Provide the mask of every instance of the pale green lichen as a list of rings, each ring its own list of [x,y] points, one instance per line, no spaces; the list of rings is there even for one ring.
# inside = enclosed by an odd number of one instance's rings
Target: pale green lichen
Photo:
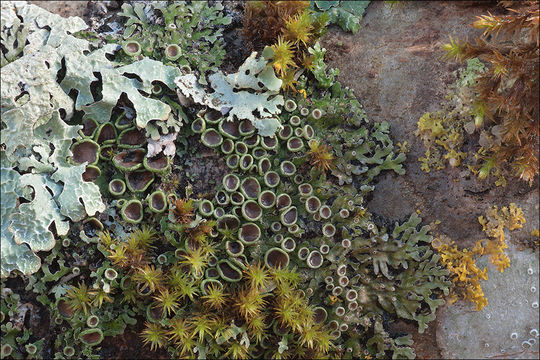
[[[313,47],[308,48],[308,52],[313,55],[313,68],[311,71],[315,77],[318,83],[318,86],[324,89],[330,88],[334,82],[334,78],[339,75],[339,69],[331,68],[327,74],[326,65],[324,62],[324,56],[326,52],[326,48],[321,48],[318,41]]]
[[[160,0],[160,2],[139,3],[122,5],[122,10],[119,14],[127,19],[121,39],[114,37],[115,42],[129,41],[137,41],[140,45],[142,55],[161,61],[166,64],[173,64],[179,67],[189,67],[198,73],[199,82],[206,85],[206,72],[211,71],[216,72],[225,55],[225,50],[223,46],[223,26],[231,23],[232,18],[223,14],[223,4],[217,3],[211,6],[205,1],[195,1],[188,4],[184,1],[177,1],[171,4]],[[170,44],[174,44],[179,51],[175,56],[167,56],[166,51]],[[128,61],[129,59],[121,58]]]
[[[18,270],[25,274],[35,273],[40,267],[41,261],[27,245],[16,243],[13,235],[8,228],[10,221],[9,215],[11,214],[11,210],[16,207],[20,192],[19,180],[20,174],[16,171],[10,168],[6,167],[6,162],[2,152],[2,167],[0,172],[1,180],[0,184],[2,203],[0,212],[1,222],[1,239],[0,243],[2,256],[0,268],[2,277],[8,276],[11,271]]]
[[[325,12],[329,15],[330,23],[337,24],[345,31],[349,31],[354,34],[357,33],[360,27],[360,22],[365,11],[370,2],[371,1],[343,1],[337,0],[329,1],[311,0],[315,8]]]
[[[72,101],[56,82],[45,63],[51,54],[50,49],[46,49],[43,53],[26,55],[16,61],[5,66],[2,70],[2,86],[1,90],[2,122],[6,125],[2,130],[0,140],[5,146],[6,155],[10,161],[16,162],[22,157],[14,154],[18,147],[26,148],[26,152],[30,151],[29,146],[33,137],[33,132],[35,128],[48,122],[55,110],[60,108],[66,110],[66,117],[72,117]]]
[[[178,77],[175,81],[180,91],[184,96],[189,97],[195,102],[219,111],[227,115],[227,119],[232,121],[235,117],[239,120],[247,119],[257,128],[260,136],[271,136],[282,126],[276,117],[281,111],[279,107],[283,105],[283,96],[278,95],[282,81],[278,79],[264,57],[257,58],[257,53],[253,52],[240,67],[237,73],[225,75],[221,72],[216,73],[209,76],[210,85],[214,91],[209,93],[199,84],[195,75],[189,74]]]
[[[101,72],[103,86],[102,93],[103,97],[100,101],[88,103],[83,108],[85,112],[85,116],[97,119],[110,119],[113,109],[116,105],[122,93],[126,93],[127,97],[133,102],[136,113],[136,123],[139,128],[145,128],[151,120],[159,120],[164,121],[169,118],[171,110],[170,106],[158,100],[146,97],[140,94],[141,91],[151,94],[151,82],[155,80],[161,81],[173,89],[172,79],[180,74],[179,70],[175,68],[166,66],[159,62],[148,59],[144,59],[135,63],[114,69],[109,69],[105,68],[95,69]],[[142,83],[135,79],[131,79],[123,76],[125,73],[138,75],[143,81]],[[91,81],[86,77],[88,87]]]
[[[53,249],[55,241],[51,225],[58,236],[67,234],[69,227],[68,217],[75,222],[87,215],[92,215],[105,209],[98,187],[94,184],[83,182],[81,176],[85,169],[85,165],[74,166],[68,163],[72,140],[77,138],[80,127],[67,125],[61,118],[70,119],[73,114],[73,102],[56,81],[55,63],[59,65],[63,51],[73,52],[82,47],[77,39],[70,41],[67,33],[81,28],[84,22],[76,19],[64,19],[32,5],[16,4],[17,14],[22,17],[29,30],[30,51],[25,47],[23,56],[3,67],[1,93],[2,115],[2,167],[6,169],[6,177],[2,182],[2,192],[15,206],[2,208],[2,236],[6,241],[2,243],[2,277],[8,276],[9,272],[16,269],[26,274],[34,273],[39,267],[39,258],[29,253]],[[44,41],[40,50],[37,46],[33,31],[39,31]],[[44,29],[35,30],[50,25],[50,32]],[[18,198],[24,198],[28,202],[20,203]],[[7,28],[2,28],[3,34]]]
[[[2,46],[7,50],[4,54],[3,50],[0,55],[0,68],[15,60],[21,55],[25,44],[28,33],[28,28],[21,24],[20,20],[17,18],[15,18],[10,30],[1,33],[0,38]]]
[[[148,126],[152,129],[151,134],[154,140],[159,139],[159,133],[151,121],[166,122],[165,134],[168,127],[172,127],[177,131],[181,125],[182,119],[174,119],[169,105],[161,101],[143,95],[140,93],[152,94],[152,81],[160,81],[170,88],[174,88],[173,79],[180,75],[178,68],[164,65],[160,62],[149,59],[144,59],[129,65],[119,67],[105,56],[114,53],[118,45],[108,44],[94,51],[89,41],[69,35],[87,27],[81,18],[64,18],[50,13],[34,5],[17,7],[18,13],[29,24],[30,32],[35,31],[29,35],[30,44],[24,49],[25,54],[37,52],[42,55],[37,61],[42,62],[40,72],[50,72],[53,80],[65,65],[65,73],[60,83],[64,98],[72,89],[77,90],[77,97],[75,103],[75,110],[84,110],[86,117],[91,117],[101,122],[109,120],[113,109],[124,91],[133,104],[137,114],[135,121],[138,127],[143,128]],[[91,84],[100,80],[93,73],[100,73],[102,90],[101,94],[102,98],[97,102],[92,94]],[[56,91],[53,95],[57,95],[58,85],[52,82],[49,92]],[[126,74],[135,74],[143,81],[126,77]],[[33,73],[37,68],[28,65],[28,71]],[[50,26],[51,32],[44,30],[44,26]],[[10,91],[18,91],[14,86]]]

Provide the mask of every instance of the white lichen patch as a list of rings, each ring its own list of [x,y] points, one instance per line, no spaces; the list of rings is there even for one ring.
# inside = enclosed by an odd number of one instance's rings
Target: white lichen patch
[[[239,120],[247,119],[253,123],[261,136],[271,136],[282,126],[276,117],[281,111],[280,107],[284,102],[283,96],[278,95],[282,82],[276,77],[273,69],[267,62],[264,57],[257,59],[257,53],[253,52],[240,67],[237,73],[224,75],[221,71],[208,76],[213,92],[207,92],[199,83],[193,74],[179,76],[175,81],[181,94],[191,99],[198,104],[204,105],[221,112],[231,121],[235,118]]]
[[[146,157],[152,157],[159,154],[162,150],[164,155],[174,157],[176,151],[176,147],[174,142],[179,134],[177,133],[170,133],[166,135],[162,135],[159,140],[148,139],[148,151]]]

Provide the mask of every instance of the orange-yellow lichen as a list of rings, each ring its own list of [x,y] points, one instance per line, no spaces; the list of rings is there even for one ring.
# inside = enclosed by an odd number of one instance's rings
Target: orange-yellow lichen
[[[503,272],[510,264],[510,260],[504,251],[508,246],[505,241],[504,229],[515,230],[523,227],[525,220],[521,209],[513,203],[508,207],[503,207],[500,211],[496,205],[487,211],[486,217],[480,216],[478,220],[489,239],[478,240],[473,249],[458,250],[454,242],[441,236],[431,243],[438,251],[444,264],[453,275],[452,280],[456,285],[450,297],[451,301],[460,297],[475,303],[477,311],[481,310],[487,303],[479,280],[487,280],[487,268],[481,269],[476,266],[476,258],[489,254],[491,263],[495,265],[499,271]]]
[[[475,257],[483,255],[484,249],[479,241],[472,250],[467,249],[459,250],[453,241],[450,243],[444,243],[442,239],[437,238],[433,242],[439,252],[443,263],[453,275],[452,280],[456,285],[450,297],[454,301],[459,297],[467,299],[476,304],[476,310],[479,311],[487,304],[487,300],[484,295],[480,280],[487,280],[487,268],[481,269],[476,266]]]
[[[505,241],[504,228],[508,228],[510,230],[514,230],[522,228],[525,221],[522,209],[511,203],[509,207],[503,207],[500,211],[496,205],[487,211],[486,217],[481,216],[477,219],[482,226],[483,230],[490,239],[482,239],[486,254],[490,256],[490,260],[497,268],[501,272],[510,265],[510,261],[503,250],[508,247]]]

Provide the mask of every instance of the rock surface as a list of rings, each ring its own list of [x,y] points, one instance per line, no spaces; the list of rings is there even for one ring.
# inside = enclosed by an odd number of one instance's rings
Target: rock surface
[[[538,253],[517,250],[513,244],[506,252],[512,264],[502,274],[490,263],[487,256],[482,257],[477,263],[480,268],[487,267],[488,280],[484,282],[482,286],[488,303],[481,311],[475,311],[474,305],[468,302],[460,301],[450,306],[446,306],[438,312],[439,325],[437,331],[438,342],[443,358],[508,358],[533,359],[539,357],[539,334],[540,330],[539,309],[539,272]]]
[[[88,1],[29,1],[29,3],[39,6],[51,12],[55,13],[64,17],[77,16],[82,18],[86,20],[86,17],[88,13]]]

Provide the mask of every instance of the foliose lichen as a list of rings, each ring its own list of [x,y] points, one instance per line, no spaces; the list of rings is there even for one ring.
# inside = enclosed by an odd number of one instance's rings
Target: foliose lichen
[[[459,297],[466,299],[474,303],[478,312],[488,304],[484,295],[480,280],[487,280],[487,268],[480,269],[475,263],[478,258],[485,255],[489,257],[492,264],[501,272],[510,266],[510,260],[504,251],[508,246],[505,240],[504,229],[513,230],[522,228],[525,221],[523,211],[512,202],[509,206],[505,206],[500,209],[496,205],[489,209],[486,214],[487,218],[482,215],[478,219],[483,231],[489,238],[478,240],[473,248],[459,250],[455,242],[445,236],[437,237],[433,245],[439,252],[441,259],[452,275],[452,280],[456,285],[450,298],[454,302]]]
[[[216,72],[221,64],[225,54],[222,34],[224,25],[231,24],[231,17],[223,15],[223,5],[217,2],[214,6],[210,6],[205,2],[193,2],[188,5],[184,0],[170,4],[164,1],[146,3],[146,5],[137,2],[133,5],[127,4],[122,4],[122,11],[119,15],[127,18],[121,38],[114,37],[112,40],[125,44],[129,42],[135,42],[139,44],[138,52],[134,54],[125,51],[125,56],[119,59],[129,62],[136,59],[139,55],[161,61],[166,64],[173,64],[180,68],[185,67],[195,70],[201,83],[206,84],[206,73],[210,71]]]
[[[257,59],[257,53],[252,53],[240,67],[238,72],[226,76],[220,72],[208,76],[213,91],[209,93],[204,90],[198,82],[197,78],[192,74],[183,75],[174,80],[181,94],[198,104],[207,106],[218,111],[227,116],[227,121],[231,121],[235,118],[239,120],[249,120],[261,136],[271,136],[279,129],[280,124],[276,117],[280,112],[279,106],[283,105],[283,96],[278,94],[282,82],[276,77],[272,68],[267,65],[267,60],[263,57]]]
[[[370,1],[342,1],[338,0],[328,1],[324,1],[312,0],[312,6],[316,9],[329,14],[329,19],[331,23],[339,25],[344,31],[349,31],[354,34],[358,32],[363,15]]]

